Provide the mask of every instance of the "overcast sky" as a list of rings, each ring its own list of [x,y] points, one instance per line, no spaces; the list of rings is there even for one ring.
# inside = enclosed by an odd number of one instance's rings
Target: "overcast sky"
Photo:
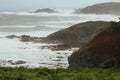
[[[84,7],[88,5],[91,5],[96,3],[109,2],[120,2],[120,0],[0,0],[0,10],[24,10],[28,9],[26,10],[30,9],[28,10],[32,9],[45,8],[49,7],[47,8],[55,8],[53,9],[58,8],[77,8]]]

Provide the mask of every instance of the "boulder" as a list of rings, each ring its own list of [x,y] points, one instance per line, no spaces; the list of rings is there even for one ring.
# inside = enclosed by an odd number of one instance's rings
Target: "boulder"
[[[20,60],[18,61],[8,60],[9,63],[13,65],[24,64],[27,62]]]

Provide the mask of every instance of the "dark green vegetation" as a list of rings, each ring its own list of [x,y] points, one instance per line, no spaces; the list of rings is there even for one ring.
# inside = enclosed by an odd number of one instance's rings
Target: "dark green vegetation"
[[[105,68],[116,67],[120,67],[120,22],[111,22],[111,26],[107,28],[101,32],[97,35],[85,45],[78,50],[78,51],[73,53],[69,59],[70,67],[94,67]]]
[[[9,67],[5,68],[1,67],[0,70],[0,80],[120,80],[120,69],[100,69],[94,68],[90,69],[92,68],[86,69],[88,68],[84,69],[86,68],[81,69],[83,68],[70,69],[69,68],[67,69],[45,69],[47,68],[43,69],[36,68],[34,69],[29,69],[21,67],[19,68],[11,68]]]
[[[79,9],[75,10],[74,14],[75,13],[78,14],[82,13],[89,14],[109,14],[116,15],[120,15],[120,9],[119,11],[120,7],[120,2],[109,2],[107,3],[101,3],[90,6],[88,6],[82,9]]]

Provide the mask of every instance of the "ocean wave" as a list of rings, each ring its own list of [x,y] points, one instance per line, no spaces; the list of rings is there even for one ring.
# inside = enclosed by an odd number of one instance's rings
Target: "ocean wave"
[[[29,16],[41,16],[45,17],[43,16],[47,17],[51,16],[52,18],[52,16],[56,17],[54,16],[59,17],[84,17],[82,18],[87,17],[92,17],[90,16],[95,17],[116,17],[114,16],[118,17],[120,16],[113,15],[99,14],[101,15],[95,14],[76,14],[72,13],[72,10],[69,11],[68,9],[68,12],[64,10],[62,11],[63,10],[59,11],[58,9],[58,13],[30,13],[29,11],[27,12],[28,11],[24,12],[7,12],[9,11],[4,12],[0,12],[0,14],[5,14],[12,15],[16,15]]]
[[[52,30],[50,31],[55,30],[61,30],[58,28],[53,27],[41,26],[0,26],[0,32],[23,32],[36,31],[47,31]]]

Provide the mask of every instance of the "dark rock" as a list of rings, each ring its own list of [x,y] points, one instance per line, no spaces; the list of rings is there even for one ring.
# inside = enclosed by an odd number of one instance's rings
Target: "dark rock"
[[[25,64],[27,62],[23,61],[16,61],[15,64]]]
[[[5,37],[11,39],[18,38],[18,36],[14,35],[9,35]]]
[[[20,41],[25,42],[32,42],[36,43],[43,42],[41,41],[45,38],[39,37],[32,37],[28,35],[21,35],[20,37]]]
[[[61,59],[65,58],[62,56],[57,56],[57,58]]]
[[[8,60],[9,63],[13,65],[23,64],[27,63],[25,61],[21,61],[21,60],[13,62],[15,61],[12,60]]]
[[[22,42],[26,42],[31,41],[32,38],[28,35],[22,35],[20,38]]]
[[[49,13],[56,13],[57,11],[47,8],[42,8],[44,9],[39,9],[34,12],[35,13],[40,13],[44,12]]]

